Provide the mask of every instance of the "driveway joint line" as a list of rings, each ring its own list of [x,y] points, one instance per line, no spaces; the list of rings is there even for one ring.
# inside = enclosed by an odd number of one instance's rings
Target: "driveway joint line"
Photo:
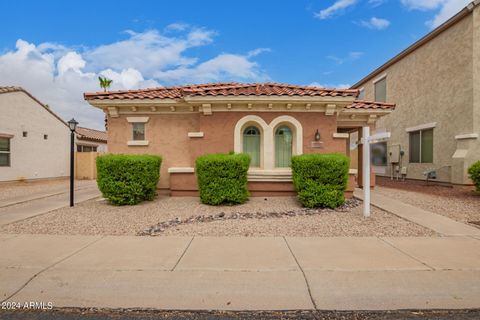
[[[282,237],[289,251],[294,259],[302,274],[305,281],[308,293],[312,304],[315,310],[319,311],[318,310],[316,303],[313,298],[309,282],[303,269],[298,261],[298,260],[290,246],[285,236]]]
[[[10,295],[4,299],[0,301],[0,303],[6,302],[7,301],[12,298],[16,295],[22,290],[32,281],[41,274],[57,265],[62,262],[68,259],[87,248],[101,240],[105,238],[105,236],[101,236],[103,237],[98,238],[73,252],[39,271],[32,276],[18,289]]]
[[[186,253],[189,248],[195,237],[194,235],[190,240],[189,242],[182,253],[178,260],[174,266],[170,271],[172,272],[175,271],[176,268]]]
[[[2,227],[15,223],[38,217],[52,212],[53,211],[58,210],[64,208],[68,206],[68,202],[66,204],[56,208],[30,216],[20,219],[5,223],[5,224],[0,223],[0,227]],[[78,204],[91,200],[101,197],[101,195],[96,194],[98,195],[90,196],[85,200],[79,201],[75,200],[75,204]],[[45,199],[43,198],[41,199],[36,199],[32,201],[39,200]]]
[[[8,207],[22,204],[33,201],[40,200],[56,196],[59,195],[66,194],[70,191],[62,191],[54,193],[53,193],[37,196],[39,197],[33,197],[31,198],[18,201],[4,204],[0,204],[0,209]],[[92,187],[83,187],[73,190],[76,191],[80,191],[90,189],[94,190],[94,188]]]
[[[430,269],[430,271],[433,271],[438,270],[419,259],[403,250],[397,247],[393,244],[385,239],[381,238],[382,237],[377,237],[379,240],[385,243],[391,247],[407,256],[416,261],[422,264]]]

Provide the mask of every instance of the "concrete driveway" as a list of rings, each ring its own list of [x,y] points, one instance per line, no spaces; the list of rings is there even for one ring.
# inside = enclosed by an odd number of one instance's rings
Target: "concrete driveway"
[[[5,194],[12,193],[12,196],[5,196],[0,199],[0,226],[49,212],[69,205],[69,186],[68,181],[62,181],[52,185],[45,182],[45,188],[42,190],[42,182],[37,182],[30,189],[21,184],[5,185],[1,187],[3,191],[9,190]],[[101,195],[95,181],[86,181],[76,182],[75,191],[75,203],[79,203],[99,196]],[[18,188],[21,192],[12,192],[14,188]]]

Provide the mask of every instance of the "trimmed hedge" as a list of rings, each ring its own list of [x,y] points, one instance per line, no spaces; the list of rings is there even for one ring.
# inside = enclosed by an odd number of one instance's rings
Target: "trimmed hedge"
[[[476,162],[468,168],[468,173],[470,176],[470,178],[473,182],[476,188],[477,192],[480,192],[480,161],[478,161]]]
[[[347,187],[349,167],[349,158],[340,154],[306,154],[292,157],[292,173],[294,186],[298,194],[298,198],[302,205],[309,208],[320,207],[324,207],[335,208],[343,204],[345,201],[344,193]]]
[[[111,203],[115,205],[133,205],[145,200],[153,200],[156,195],[156,189],[160,176],[161,157],[153,155],[133,155],[112,154],[97,157],[96,161],[97,171],[97,184],[103,196]]]
[[[250,163],[250,156],[247,154],[211,154],[202,156],[196,158],[196,169],[197,179],[201,202],[205,204],[213,205],[228,204],[241,204],[248,200],[249,194],[247,187],[247,173]]]

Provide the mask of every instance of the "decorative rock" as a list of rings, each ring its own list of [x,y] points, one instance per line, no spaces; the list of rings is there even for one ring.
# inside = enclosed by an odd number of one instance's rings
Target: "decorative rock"
[[[200,223],[224,220],[241,219],[239,220],[253,219],[280,218],[284,216],[292,217],[296,216],[300,216],[320,214],[327,214],[331,212],[347,212],[351,209],[356,207],[361,204],[361,201],[355,198],[347,200],[343,205],[335,209],[324,209],[320,208],[312,209],[304,208],[296,210],[292,210],[281,212],[266,212],[268,213],[261,212],[241,213],[235,212],[227,216],[224,212],[214,215],[206,215],[192,216],[183,220],[178,217],[172,220],[161,222],[157,224],[138,232],[137,236],[156,236],[161,234],[165,229],[178,226],[184,224]]]

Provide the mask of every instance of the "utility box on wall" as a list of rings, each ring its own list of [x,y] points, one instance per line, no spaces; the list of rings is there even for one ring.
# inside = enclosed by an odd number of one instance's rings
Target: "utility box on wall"
[[[399,163],[400,161],[400,145],[391,145],[389,149],[389,162],[392,163]]]

